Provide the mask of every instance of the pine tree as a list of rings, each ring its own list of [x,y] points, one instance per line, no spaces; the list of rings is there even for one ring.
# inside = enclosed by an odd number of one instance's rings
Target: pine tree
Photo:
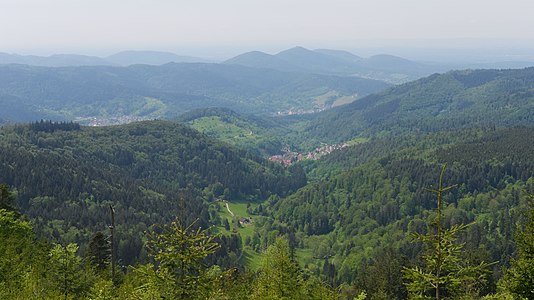
[[[524,228],[518,228],[516,235],[516,243],[518,254],[518,258],[512,262],[510,269],[506,273],[501,283],[504,287],[504,289],[510,292],[517,298],[534,299],[534,208],[530,208],[529,213],[528,221],[524,226]],[[529,196],[531,204],[534,202],[534,195],[530,194]]]
[[[277,238],[273,245],[269,246],[263,257],[260,273],[255,283],[253,299],[302,299],[302,278],[298,266],[290,256],[289,244],[287,238]]]
[[[70,296],[75,298],[79,297],[88,290],[94,277],[90,269],[83,269],[81,258],[77,255],[78,247],[76,244],[69,244],[65,246],[57,244],[49,251],[49,264],[50,262],[48,273],[49,281],[53,289],[58,289],[66,298]]]
[[[464,263],[460,255],[463,245],[455,243],[459,234],[468,226],[463,224],[456,224],[446,230],[443,225],[443,216],[442,212],[443,204],[443,193],[450,190],[456,186],[443,187],[443,177],[446,169],[446,165],[444,165],[441,172],[437,189],[428,189],[437,196],[437,209],[435,218],[431,223],[431,231],[426,235],[414,233],[414,237],[427,245],[428,249],[426,253],[422,258],[425,263],[424,267],[405,268],[404,273],[404,278],[408,281],[407,286],[411,298],[418,299],[429,299],[432,291],[437,300],[449,297],[459,298],[462,297],[462,286],[469,285],[484,279],[485,272],[490,264],[482,262],[479,266],[471,266]]]
[[[9,211],[14,211],[14,197],[12,193],[10,191],[8,185],[4,184],[5,183],[0,183],[0,209],[5,209]]]
[[[195,222],[185,227],[180,221],[176,220],[162,228],[160,233],[150,233],[147,245],[151,256],[154,260],[157,267],[147,265],[138,269],[138,273],[145,277],[145,284],[139,289],[143,294],[152,295],[157,295],[166,299],[205,299],[209,293],[209,287],[210,281],[204,261],[207,256],[215,252],[219,246],[215,240],[215,236],[211,236],[204,230],[194,228]]]
[[[93,237],[90,242],[88,251],[87,256],[94,267],[99,271],[106,269],[110,262],[111,254],[111,245],[109,240],[103,233],[99,231]]]
[[[15,212],[0,209],[0,298],[4,299],[8,299],[12,297],[11,295],[21,288],[22,282],[28,268],[31,249],[31,243],[33,239],[33,232],[30,223],[22,220],[16,216]]]

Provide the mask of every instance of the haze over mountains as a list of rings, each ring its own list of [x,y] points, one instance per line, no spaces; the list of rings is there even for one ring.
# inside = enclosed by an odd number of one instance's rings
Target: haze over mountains
[[[195,62],[210,62],[210,60],[188,56],[180,56],[170,52],[152,51],[123,51],[106,57],[102,57],[82,55],[72,54],[57,54],[49,56],[21,55],[16,54],[0,53],[0,64],[23,64],[37,66],[54,67],[77,66],[127,66],[136,64],[159,65],[165,64],[171,62],[175,62],[179,63],[184,62],[190,63]]]
[[[301,47],[294,47],[275,54],[270,54],[260,51],[246,52],[220,62],[224,64],[233,64],[265,69],[272,69],[287,72],[297,72],[329,75],[356,76],[385,81],[390,83],[397,84],[420,78],[437,72],[441,73],[452,69],[481,68],[518,68],[534,66],[534,62],[524,60],[502,59],[494,58],[494,61],[481,63],[460,61],[439,62],[410,60],[399,56],[379,53],[365,57],[359,56],[349,51],[328,49],[318,49],[312,50]],[[0,53],[0,64],[23,64],[35,66],[57,67],[76,66],[128,66],[137,64],[156,65],[162,65],[168,63],[217,63],[217,61],[198,57],[178,55],[170,52],[156,51],[134,51],[130,50],[121,52],[105,57],[71,54],[56,54],[49,56],[24,55]]]
[[[272,55],[257,51],[245,53],[225,61],[226,64],[236,64],[254,67],[275,69],[283,71],[300,72],[309,72],[322,74],[341,75],[353,75],[383,80],[397,83],[420,77],[432,73],[436,68],[398,57],[389,55],[377,55],[367,58],[363,58],[346,51],[323,49],[313,50],[309,50],[302,47],[295,47]]]
[[[455,115],[468,114],[480,104],[470,99],[483,93],[494,96],[510,92],[500,80],[463,90],[461,82],[457,82],[457,78],[474,78],[481,80],[493,72],[470,71],[451,73],[402,85],[395,89],[363,99],[367,95],[383,91],[391,86],[391,82],[399,83],[411,78],[418,78],[436,68],[444,67],[420,63],[389,55],[379,55],[363,58],[346,51],[326,49],[310,50],[300,47],[295,47],[273,55],[257,51],[242,54],[221,63],[195,63],[196,58],[180,56],[169,53],[149,51],[126,51],[104,58],[74,55],[56,55],[48,57],[20,56],[4,56],[4,63],[18,59],[29,65],[13,64],[0,65],[0,99],[5,109],[0,112],[0,122],[22,122],[40,119],[75,120],[86,124],[101,125],[126,123],[138,120],[160,118],[173,118],[187,111],[209,107],[225,107],[241,113],[266,116],[311,113],[354,102],[348,106],[340,108],[329,114],[319,114],[310,128],[317,128],[331,139],[335,136],[351,137],[345,135],[349,127],[353,132],[367,129],[378,120],[368,117],[400,101],[410,101],[414,103],[427,103],[433,99],[442,104],[443,96],[435,95],[425,99],[428,95],[448,88],[449,93],[458,91],[451,109],[464,109]],[[381,98],[392,99],[389,104],[372,102]],[[516,74],[521,77],[518,72],[496,72],[497,79],[504,74]],[[364,104],[365,108],[352,113],[354,107],[359,107]],[[51,65],[56,67],[31,66],[32,64]],[[185,61],[181,63],[169,63],[169,61]],[[399,90],[407,90],[404,97]],[[508,63],[522,65],[521,61]],[[334,123],[348,126],[332,126]],[[429,92],[418,91],[419,87]],[[345,115],[351,120],[346,122]],[[388,120],[383,115],[381,120]],[[364,78],[381,78],[376,80]]]
[[[368,58],[363,58],[346,51],[325,49],[311,50],[301,47],[294,47],[273,55],[258,51],[247,52],[221,62],[225,64],[233,64],[256,68],[273,69],[278,71],[350,76],[357,76],[397,83],[404,82],[424,76],[448,68],[444,66],[429,65],[386,54],[375,55]],[[137,64],[158,65],[169,63],[214,63],[214,61],[196,57],[177,55],[169,52],[151,51],[125,51],[106,57],[102,57],[72,54],[57,54],[46,57],[30,55],[26,56],[14,54],[0,53],[0,64],[23,64],[37,66],[55,67],[76,66],[128,66]]]

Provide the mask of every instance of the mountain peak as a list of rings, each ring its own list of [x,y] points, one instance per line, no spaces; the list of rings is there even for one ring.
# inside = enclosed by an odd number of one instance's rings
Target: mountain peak
[[[313,51],[303,47],[299,46],[295,46],[295,47],[284,50],[275,55],[276,56],[283,56],[289,54],[295,54],[314,53]]]
[[[257,68],[263,68],[274,69],[284,71],[300,71],[299,68],[284,60],[274,55],[272,55],[259,51],[250,51],[252,52],[247,52],[232,58],[224,62],[224,64],[234,64]]]

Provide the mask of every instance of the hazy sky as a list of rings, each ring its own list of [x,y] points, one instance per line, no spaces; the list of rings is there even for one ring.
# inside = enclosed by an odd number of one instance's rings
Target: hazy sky
[[[296,45],[311,47],[351,48],[408,44],[418,46],[447,45],[443,40],[498,39],[519,39],[526,43],[534,44],[534,1],[530,0],[190,0],[0,0],[0,52],[32,53],[37,52],[77,52],[86,54],[127,49],[145,49],[170,50],[180,54],[188,54],[195,49],[255,49],[268,51]]]

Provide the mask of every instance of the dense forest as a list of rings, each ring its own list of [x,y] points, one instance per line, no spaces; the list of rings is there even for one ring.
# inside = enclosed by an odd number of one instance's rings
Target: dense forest
[[[418,259],[422,249],[414,246],[410,233],[425,233],[435,205],[435,197],[424,189],[435,186],[438,172],[442,163],[449,162],[444,181],[459,186],[445,196],[444,221],[447,226],[458,224],[471,224],[459,238],[465,245],[466,253],[475,260],[498,261],[500,266],[494,268],[494,276],[501,277],[501,267],[509,264],[516,251],[513,240],[517,226],[525,221],[524,211],[528,208],[528,193],[534,189],[532,147],[533,130],[525,128],[499,130],[471,130],[427,135],[409,147],[404,139],[384,141],[379,139],[341,151],[345,152],[317,163],[315,175],[318,179],[288,197],[280,199],[270,199],[269,213],[274,221],[264,228],[264,235],[273,230],[294,232],[294,243],[300,248],[308,249],[312,254],[304,260],[318,274],[323,273],[325,262],[336,268],[330,275],[337,284],[352,282],[369,292],[382,287],[390,297],[401,297],[402,283],[402,262],[408,264]],[[383,254],[394,255],[396,266],[387,267],[397,273],[386,276],[397,276],[397,291],[384,277],[382,286],[376,286],[376,278],[369,278],[368,268],[382,262],[380,258]],[[401,148],[391,148],[394,144],[406,145]],[[376,147],[382,148],[382,153],[372,151]],[[321,177],[322,173],[339,175]],[[339,167],[330,162],[337,159]],[[469,140],[465,142],[449,143],[458,140]]]
[[[310,121],[306,129],[310,134],[331,142],[338,142],[349,139],[356,135],[375,135],[387,132],[397,134],[409,132],[426,132],[483,126],[492,127],[532,126],[534,110],[533,92],[534,84],[534,68],[513,70],[475,70],[453,71],[442,74],[435,74],[428,77],[394,87],[386,91],[365,97],[345,106],[326,111]]]
[[[109,220],[108,206],[113,205],[117,211],[117,219],[123,221],[115,228],[120,238],[117,249],[120,258],[127,264],[141,260],[146,256],[142,250],[144,232],[153,224],[169,222],[179,215],[187,216],[188,221],[199,217],[198,225],[207,229],[214,214],[214,202],[222,200],[237,200],[260,201],[275,193],[283,197],[306,183],[305,174],[294,167],[288,171],[279,166],[211,139],[193,130],[173,122],[157,121],[137,123],[118,127],[98,128],[81,127],[74,123],[55,123],[42,121],[28,125],[5,126],[0,132],[0,181],[12,186],[16,195],[18,207],[33,220],[35,229],[44,237],[57,241],[85,244],[96,231],[105,230]]]
[[[412,234],[432,236],[432,220],[435,216],[436,196],[424,189],[435,187],[441,166],[448,161],[443,181],[458,185],[443,196],[442,222],[444,229],[467,224],[451,242],[462,246],[455,254],[465,266],[485,266],[462,286],[444,288],[443,293],[452,297],[459,291],[469,298],[523,295],[513,286],[525,270],[517,269],[522,249],[519,229],[529,224],[529,195],[534,191],[533,129],[527,128],[460,130],[393,139],[377,138],[339,151],[323,160],[305,163],[286,169],[211,139],[176,123],[157,121],[105,128],[80,127],[76,124],[41,121],[27,125],[8,126],[2,129],[2,182],[2,209],[3,235],[6,255],[18,255],[17,260],[1,266],[5,276],[1,292],[8,297],[22,297],[31,293],[40,297],[153,297],[157,295],[217,299],[254,297],[262,300],[280,285],[273,280],[298,280],[279,291],[282,296],[313,299],[338,298],[402,299],[413,293],[406,271],[421,266],[429,247],[414,241]],[[245,239],[233,223],[231,231],[216,201],[241,199],[251,204],[248,213],[256,219],[253,234]],[[110,278],[109,204],[117,211],[115,257],[119,260],[116,278]],[[161,254],[158,249],[174,241],[193,243],[186,247],[199,252]],[[256,268],[238,258],[249,254],[255,251]],[[184,279],[196,289],[183,291]],[[307,181],[302,167],[311,175],[309,184],[302,187]],[[417,290],[424,295],[433,290],[429,287]],[[61,276],[69,277],[61,284],[55,282]],[[181,265],[189,271],[171,271]],[[5,284],[17,282],[17,289]],[[471,279],[481,276],[475,285]],[[226,173],[231,164],[233,173]],[[30,286],[43,287],[38,291]]]

